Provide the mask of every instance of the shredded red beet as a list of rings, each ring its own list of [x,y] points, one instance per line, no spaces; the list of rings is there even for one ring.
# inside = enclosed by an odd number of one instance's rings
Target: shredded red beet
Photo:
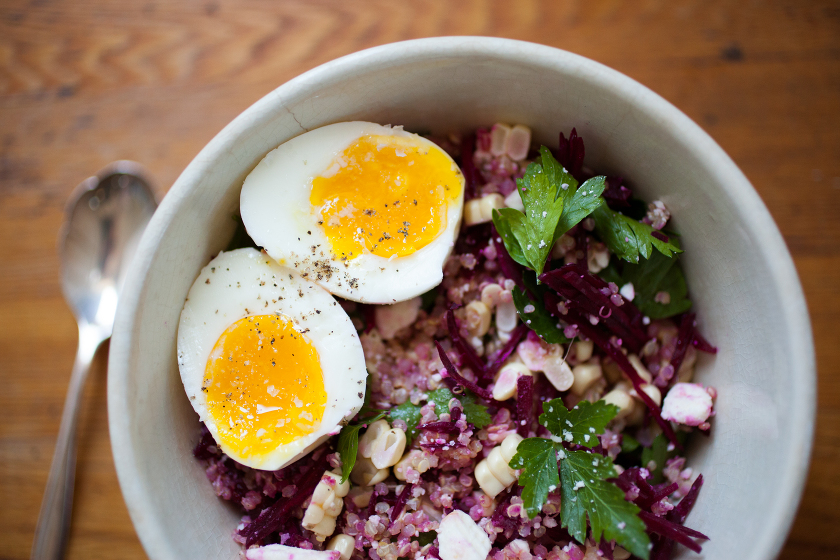
[[[395,521],[403,510],[414,486],[412,483],[407,483],[397,497],[390,514],[390,520],[392,524]]]
[[[556,290],[569,300],[576,301],[587,314],[601,317],[602,321],[617,337],[644,345],[647,339],[643,325],[643,316],[636,306],[622,298],[623,302],[620,306],[613,303],[610,286],[599,277],[590,273],[586,266],[572,263],[564,266],[540,277],[540,281],[544,281],[552,287],[558,286],[566,293]],[[609,313],[604,313],[602,309],[608,309]]]
[[[668,519],[678,523],[683,523],[692,509],[695,503],[700,490],[703,484],[703,477],[701,473],[696,479],[689,490],[680,502],[676,505],[674,509],[668,512]]]
[[[375,513],[375,506],[379,499],[379,495],[375,486],[366,511],[365,517],[369,517]]]
[[[601,553],[606,560],[614,560],[613,551],[613,547],[605,540],[602,535],[598,548]]]
[[[294,495],[286,499],[280,499],[271,506],[263,510],[255,520],[244,529],[243,534],[246,538],[246,548],[258,543],[277,530],[293,510],[311,496],[315,489],[328,465],[327,460],[326,448],[322,448],[321,455],[303,476]],[[312,452],[314,457],[317,452]]]
[[[573,263],[541,275],[540,280],[564,297],[578,306],[582,312],[600,318],[600,322],[615,335],[634,353],[639,353],[647,338],[643,325],[643,315],[633,304],[625,300],[620,306],[613,304],[609,285],[600,278],[590,273],[585,266]]]
[[[462,415],[462,408],[455,406],[450,412],[450,421],[439,421],[426,423],[417,426],[417,430],[431,431],[443,433],[448,433],[461,432],[461,430],[456,424]]]
[[[487,367],[483,379],[490,379],[494,378],[496,374],[504,363],[511,355],[515,351],[517,346],[528,331],[528,327],[524,324],[520,323],[511,333],[510,338],[501,349],[491,363]]]
[[[528,375],[522,375],[517,380],[517,404],[516,408],[517,412],[517,433],[523,437],[528,437],[528,433],[532,414],[533,394],[533,386],[534,380],[532,376]]]
[[[436,558],[440,559],[439,551],[437,547],[431,546],[428,551],[428,555]]]
[[[699,332],[696,327],[696,316],[692,313],[687,313],[682,316],[675,348],[671,361],[675,373],[677,373],[684,359],[688,346],[693,345],[699,350],[707,353],[716,354],[718,349],[710,344]]]
[[[445,318],[447,329],[454,346],[457,348],[467,365],[472,368],[474,372],[479,379],[483,378],[485,374],[485,367],[483,362],[474,349],[461,335],[459,326],[452,310],[445,311]]]
[[[588,452],[595,453],[606,456],[607,452],[600,443],[591,448],[585,446],[564,441],[562,444],[565,449],[573,451],[583,451]]]
[[[695,314],[691,313],[685,313],[682,317],[675,347],[671,360],[671,365],[673,366],[675,375],[677,373],[684,359],[687,350],[692,341],[695,329],[694,326]]]
[[[711,344],[694,328],[692,343],[697,349],[706,353],[717,354],[717,348]]]
[[[701,552],[701,547],[692,539],[699,538],[708,540],[708,537],[699,532],[666,520],[646,511],[641,511],[638,515],[645,523],[649,531],[653,532],[678,542],[695,552]]]
[[[461,144],[461,167],[465,180],[465,190],[464,197],[465,201],[475,198],[478,184],[478,172],[474,163],[474,155],[476,140],[475,134],[464,135]]]
[[[616,478],[608,480],[613,482],[621,489],[626,492],[630,491],[634,485],[639,491],[639,498],[648,499],[653,496],[654,492],[653,488],[642,475],[642,471],[640,467],[632,467],[626,469]]]
[[[683,447],[669,423],[661,417],[661,408],[640,388],[645,382],[638,374],[635,369],[621,350],[610,342],[597,327],[593,325],[575,310],[570,309],[564,318],[571,324],[575,324],[579,330],[597,346],[614,360],[621,370],[631,381],[639,397],[645,404],[650,411],[653,417],[668,439],[682,451]]]
[[[642,475],[643,471],[639,466],[627,469],[616,478],[609,480],[626,492],[636,488],[638,495],[630,500],[642,509],[639,516],[646,524],[649,531],[662,536],[664,538],[651,537],[654,547],[650,558],[667,559],[673,547],[663,539],[674,540],[700,553],[700,546],[691,539],[695,538],[708,539],[705,535],[681,524],[690,510],[702,485],[702,476],[699,476],[689,492],[677,506],[667,514],[667,518],[659,517],[649,511],[652,505],[674,492],[679,486],[675,483],[664,485],[655,490]],[[680,509],[682,503],[687,504]]]
[[[655,503],[670,495],[678,489],[679,485],[675,482],[674,482],[656,490],[653,495],[651,499],[652,503]]]
[[[651,543],[653,546],[651,553],[650,560],[671,560],[673,551],[674,541],[671,540],[656,534],[651,534]]]
[[[577,179],[581,172],[585,151],[583,139],[577,135],[576,128],[572,128],[568,141],[561,131],[559,135],[559,147],[557,160]]]
[[[447,375],[442,379],[449,384],[454,381],[454,385],[459,385],[470,390],[478,396],[487,400],[493,400],[492,394],[487,390],[480,387],[473,382],[468,380],[461,375],[455,367],[438,341],[435,341],[435,345],[438,351]]]

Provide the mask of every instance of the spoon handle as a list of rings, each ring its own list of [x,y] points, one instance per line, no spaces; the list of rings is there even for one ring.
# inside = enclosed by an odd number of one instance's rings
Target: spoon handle
[[[76,455],[76,430],[80,400],[93,358],[99,346],[110,334],[100,327],[84,323],[79,323],[79,345],[68,388],[59,431],[46,488],[39,515],[31,556],[31,560],[59,560],[64,557],[64,551],[70,525],[75,477]]]

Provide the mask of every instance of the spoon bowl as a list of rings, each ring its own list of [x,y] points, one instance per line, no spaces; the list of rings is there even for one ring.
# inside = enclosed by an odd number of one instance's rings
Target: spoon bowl
[[[37,525],[31,558],[41,560],[57,560],[63,557],[71,514],[75,476],[76,442],[75,434],[81,393],[93,358],[100,345],[111,336],[118,301],[127,270],[142,234],[156,208],[156,200],[146,173],[137,163],[119,160],[82,182],[71,195],[59,239],[62,291],[79,325],[79,347],[71,376],[55,450]]]
[[[61,260],[61,280],[63,293],[77,320],[112,327],[118,296],[124,281],[125,274],[143,231],[156,208],[154,194],[144,172],[139,165],[127,160],[114,163],[80,184],[71,196],[66,209],[66,218],[59,240]]]

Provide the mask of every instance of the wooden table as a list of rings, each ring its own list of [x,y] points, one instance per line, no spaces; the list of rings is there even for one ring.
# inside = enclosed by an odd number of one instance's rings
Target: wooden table
[[[55,243],[66,197],[76,184],[112,160],[126,158],[144,163],[158,179],[161,196],[196,153],[231,119],[274,87],[323,62],[370,46],[417,37],[466,34],[504,36],[560,47],[600,61],[651,87],[693,118],[721,144],[751,180],[774,216],[796,261],[810,307],[819,364],[819,408],[811,470],[803,501],[782,558],[837,557],[840,545],[840,328],[840,2],[684,0],[612,1],[428,1],[268,0],[263,2],[55,1],[4,0],[0,9],[0,385],[0,559],[28,558],[76,344],[75,323],[60,294]],[[106,414],[106,352],[100,352],[87,389],[82,412],[77,494],[69,548],[69,558],[144,558],[121,496],[111,457]]]

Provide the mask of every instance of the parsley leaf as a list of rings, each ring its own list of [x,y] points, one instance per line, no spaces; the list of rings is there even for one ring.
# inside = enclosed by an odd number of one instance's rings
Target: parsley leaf
[[[342,473],[341,483],[347,480],[355,464],[358,449],[359,437],[359,431],[364,426],[360,425],[348,425],[343,428],[338,438],[337,449],[342,462],[341,475]]]
[[[529,267],[541,274],[552,245],[554,232],[563,210],[565,198],[558,196],[559,185],[553,181],[555,173],[547,173],[540,163],[531,163],[527,168],[524,176],[516,182],[526,213],[511,209],[499,214],[504,216],[508,222],[510,232],[516,240]],[[542,152],[551,154],[543,147]]]
[[[383,411],[370,418],[368,418],[358,424],[348,425],[343,428],[339,436],[337,444],[337,450],[340,456],[342,463],[342,474],[341,483],[347,480],[355,464],[358,449],[359,437],[359,431],[370,424],[384,417],[387,414]]]
[[[462,410],[468,423],[473,424],[476,428],[480,429],[490,424],[493,421],[485,406],[476,402],[476,397],[471,393],[467,392],[457,397],[461,404]],[[449,411],[449,403],[451,399],[456,397],[447,387],[442,387],[428,393],[428,401],[436,404],[436,413],[439,415]]]
[[[473,424],[478,430],[492,423],[492,418],[488,411],[486,406],[475,402],[475,397],[471,394],[461,399],[464,414],[468,422]]]
[[[566,451],[565,456],[560,462],[561,498],[561,526],[565,527],[573,537],[581,543],[585,542],[587,534],[587,515],[591,529],[591,536],[595,542],[599,542],[602,536],[607,540],[614,540],[634,555],[645,559],[649,558],[649,540],[644,522],[638,516],[640,509],[634,504],[625,500],[624,492],[606,479],[616,477],[612,460],[608,457],[584,451]]]
[[[598,274],[605,282],[613,282],[620,287],[630,283],[634,286],[635,296],[632,303],[645,315],[652,319],[668,318],[688,311],[693,304],[688,298],[688,292],[684,275],[678,257],[667,257],[655,251],[648,259],[642,259],[638,264],[624,263],[620,271],[612,262]],[[670,296],[670,303],[664,304],[656,301],[656,295],[660,292],[667,292]],[[675,239],[672,244],[679,246]]]
[[[522,441],[509,464],[511,468],[521,469],[518,483],[523,487],[522,499],[529,516],[534,517],[540,512],[549,494],[559,486],[561,494],[561,525],[580,543],[586,542],[588,520],[592,538],[596,543],[603,537],[607,540],[613,540],[640,558],[649,559],[649,541],[645,525],[638,515],[640,508],[625,500],[624,492],[607,480],[617,475],[611,458],[585,450],[564,450],[565,443],[593,448],[608,424],[618,412],[617,407],[601,401],[594,403],[583,401],[569,410],[559,398],[542,404],[544,411],[538,421],[552,432],[552,438],[530,438]]]
[[[621,449],[621,453],[631,453],[637,449],[641,446],[640,442],[630,435],[625,433],[626,434],[622,434]]]
[[[411,443],[418,434],[416,428],[420,421],[422,415],[420,411],[421,406],[414,405],[409,401],[407,401],[390,410],[389,415],[392,422],[395,420],[401,420],[405,422],[407,426],[405,431],[407,440],[406,447],[410,447]]]
[[[421,309],[422,309],[428,312],[431,312],[435,305],[438,295],[438,291],[437,287],[435,287],[426,292],[421,295]]]
[[[389,414],[391,421],[399,419],[404,421],[407,425],[406,434],[408,448],[418,434],[416,428],[420,422],[422,415],[420,411],[422,404],[415,405],[408,401],[390,410]],[[457,397],[461,404],[462,410],[468,423],[473,424],[478,430],[490,424],[492,419],[485,406],[476,402],[476,397],[470,393],[465,393]],[[448,413],[450,400],[456,397],[448,388],[442,387],[428,393],[426,400],[435,404],[435,410],[437,414]]]
[[[421,533],[417,537],[413,537],[412,540],[416,539],[419,544],[422,547],[432,543],[437,537],[437,532],[433,530]]]
[[[606,186],[606,177],[600,176],[591,178],[586,181],[578,188],[579,183],[553,156],[552,152],[542,145],[540,152],[540,158],[539,163],[543,166],[546,176],[556,189],[556,197],[564,199],[564,206],[563,211],[555,229],[554,236],[554,241],[586,217],[599,206],[601,201],[600,197]]]
[[[540,161],[550,182],[555,186],[557,197],[564,200],[563,204],[564,208],[555,228],[552,243],[590,214],[600,205],[601,201],[600,197],[606,186],[606,177],[600,176],[591,178],[586,181],[578,189],[578,181],[556,160],[548,149],[543,146],[540,151],[541,155]]]
[[[510,468],[523,469],[519,476],[519,484],[523,487],[522,496],[523,503],[530,518],[535,517],[541,510],[547,499],[548,494],[560,486],[558,467],[558,452],[562,453],[562,448],[548,439],[536,437],[523,440],[518,446],[516,453],[509,463]]]
[[[593,403],[583,400],[570,410],[566,408],[561,398],[557,398],[543,403],[543,412],[538,419],[540,423],[551,431],[554,436],[560,440],[590,448],[600,443],[597,434],[603,433],[608,423],[616,416],[619,411],[618,407],[601,400]]]
[[[682,269],[676,257],[669,258],[659,253],[654,253],[647,259],[637,264],[626,263],[622,271],[622,277],[624,283],[631,282],[635,290],[635,297],[633,302],[641,312],[652,319],[658,319],[670,317],[688,311],[693,303],[687,297],[687,286]],[[670,302],[665,304],[654,301],[658,292],[667,292],[670,296]]]
[[[515,221],[519,220],[522,213],[515,209],[511,208],[503,208],[499,209],[494,209],[492,214],[494,226],[502,239],[506,249],[513,260],[523,266],[529,267],[531,265],[524,254],[517,238],[513,233],[512,229],[512,225]]]
[[[651,234],[655,231],[650,225],[639,222],[609,208],[604,200],[601,205],[591,214],[595,221],[595,231],[601,239],[616,256],[631,263],[638,263],[640,257],[649,258],[653,247],[669,258],[674,253],[682,252],[676,245],[656,238]]]
[[[643,448],[641,460],[641,466],[647,468],[652,474],[654,483],[660,483],[664,481],[663,470],[664,466],[669,456],[668,447],[669,442],[663,434],[659,434],[654,439],[650,447]]]
[[[566,202],[566,206],[555,230],[554,240],[557,239],[588,216],[600,206],[602,200],[601,195],[605,189],[606,185],[606,177],[602,176],[597,176],[589,179],[582,184]],[[570,190],[573,188],[570,182]],[[576,187],[577,182],[573,183]]]
[[[509,207],[493,211],[493,221],[505,244],[507,251],[516,262],[532,269],[540,274],[556,239],[592,212],[600,203],[600,195],[605,187],[605,177],[596,177],[589,180],[580,188],[572,175],[558,163],[547,147],[541,146],[539,161],[530,163],[522,179],[517,180],[517,187],[525,209],[524,213]]]
[[[569,340],[558,326],[557,320],[552,317],[545,308],[545,306],[531,299],[528,293],[515,287],[512,291],[513,299],[515,305],[518,313],[523,322],[546,342],[556,344],[569,342]]]
[[[648,469],[652,476],[655,484],[661,483],[665,481],[664,472],[664,468],[668,460],[678,455],[678,451],[675,447],[670,445],[670,441],[661,433],[654,438],[650,447],[644,447],[642,451],[641,460],[641,466]],[[686,432],[678,432],[677,437],[682,444],[686,436]],[[649,465],[652,460],[656,465]]]
[[[620,288],[627,282],[621,275],[613,259],[609,264],[597,274],[601,278],[607,283],[612,282],[616,284]]]
[[[549,492],[558,486],[558,455],[564,457],[562,441],[592,448],[599,442],[597,435],[603,433],[608,422],[619,412],[616,406],[600,401],[593,403],[583,401],[569,411],[559,398],[543,403],[543,412],[538,419],[540,423],[551,431],[554,436],[551,440],[544,438],[530,438],[525,440],[518,446],[516,454],[508,465],[515,469],[525,469],[519,478],[519,483],[523,488],[523,500],[530,517],[534,517],[541,510]]]

